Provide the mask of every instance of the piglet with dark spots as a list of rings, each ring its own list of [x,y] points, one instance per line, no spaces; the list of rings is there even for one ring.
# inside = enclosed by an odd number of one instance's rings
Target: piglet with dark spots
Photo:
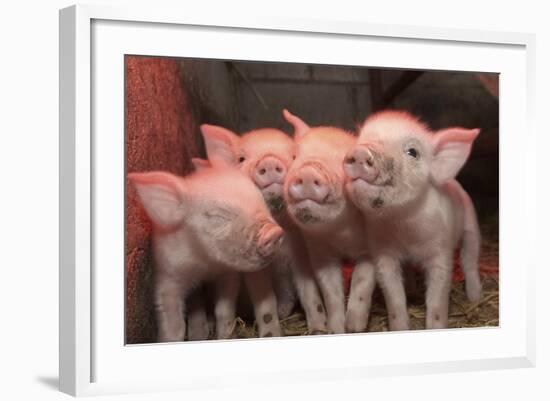
[[[317,308],[320,314],[326,309],[329,333],[340,333],[363,330],[366,325],[354,320],[348,325],[345,319],[345,299],[343,283],[342,266],[343,259],[354,260],[357,266],[363,266],[363,275],[361,279],[365,285],[374,286],[374,269],[369,269],[370,264],[366,252],[365,229],[361,213],[346,197],[344,188],[345,176],[342,164],[345,156],[355,143],[355,137],[343,130],[335,127],[310,127],[299,118],[284,110],[283,114],[287,121],[294,126],[297,149],[296,160],[292,163],[285,181],[285,197],[289,214],[300,228],[304,236],[315,276],[323,297],[325,309],[320,303]],[[361,316],[361,321],[367,319],[368,307],[358,312]]]
[[[409,329],[409,321],[401,271],[401,261],[408,261],[421,266],[426,274],[426,328],[447,328],[449,298],[455,249],[460,246],[461,265],[465,275],[466,293],[471,302],[481,298],[481,287],[478,262],[480,243],[480,236],[476,214],[471,199],[455,178],[468,158],[473,142],[479,133],[479,129],[449,128],[433,132],[424,124],[408,113],[395,111],[384,111],[369,117],[361,129],[357,143],[348,151],[343,165],[347,176],[346,190],[351,200],[363,212],[367,233],[366,237],[375,265],[377,279],[383,290],[390,319],[389,324],[392,330]],[[365,299],[370,298],[372,292],[352,286],[350,300],[357,299],[357,292]],[[362,306],[351,303],[348,307],[348,311]]]

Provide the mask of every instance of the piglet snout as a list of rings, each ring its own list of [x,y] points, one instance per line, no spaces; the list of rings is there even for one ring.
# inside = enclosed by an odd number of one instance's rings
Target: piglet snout
[[[259,234],[258,247],[258,251],[262,257],[266,257],[270,256],[280,248],[282,242],[283,236],[283,231],[281,227],[275,224],[271,223],[266,223],[260,230]]]
[[[329,191],[328,184],[326,180],[316,169],[311,166],[305,166],[298,171],[292,178],[288,188],[288,192],[291,198],[296,201],[300,201],[309,199],[314,201],[317,203],[323,203],[327,198]]]
[[[352,179],[362,179],[369,183],[373,183],[379,175],[379,171],[375,164],[373,150],[366,145],[360,144],[349,151],[346,155],[344,161],[344,169],[347,175]]]
[[[271,185],[275,183],[282,184],[284,180],[286,173],[286,168],[282,161],[275,157],[271,156],[266,156],[259,161],[256,166],[253,177],[255,182],[260,188],[264,188]]]

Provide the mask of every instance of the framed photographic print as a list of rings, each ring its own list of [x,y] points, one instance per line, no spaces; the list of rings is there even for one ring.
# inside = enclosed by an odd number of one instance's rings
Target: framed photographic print
[[[258,383],[350,377],[360,380],[378,376],[533,366],[534,360],[534,283],[529,273],[534,267],[533,240],[535,183],[531,158],[535,142],[529,123],[533,98],[533,35],[255,17],[226,18],[142,9],[117,9],[101,6],[74,6],[60,11],[60,242],[60,389],[74,395],[210,388]]]

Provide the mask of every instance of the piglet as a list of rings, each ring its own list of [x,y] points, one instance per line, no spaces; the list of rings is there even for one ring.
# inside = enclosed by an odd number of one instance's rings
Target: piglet
[[[245,280],[251,281],[248,286],[254,305],[254,296],[262,288],[264,292],[263,296],[257,295],[258,303],[271,304],[274,292],[277,304],[277,315],[281,318],[287,317],[295,306],[297,294],[305,313],[309,331],[313,333],[322,332],[326,330],[326,319],[321,298],[309,265],[309,261],[302,236],[288,216],[283,196],[283,186],[287,171],[295,155],[295,145],[293,139],[280,130],[267,128],[250,131],[240,136],[229,130],[222,127],[204,124],[201,128],[210,162],[215,163],[219,160],[236,166],[259,188],[272,215],[285,231],[285,238],[280,252],[276,255],[270,268],[271,276],[271,286],[264,280],[260,283],[260,277],[248,274],[244,275]],[[259,329],[264,324],[256,312]],[[194,166],[201,168],[201,162],[197,161]]]
[[[280,306],[290,303],[290,307],[294,306],[294,297],[289,276],[289,272],[284,271],[280,272],[271,268],[268,268],[258,272],[242,274],[246,286],[248,298],[253,307],[258,329],[259,335],[261,337],[281,336],[281,331],[279,317],[281,317]],[[229,298],[225,291],[227,288],[227,282],[239,283],[239,273],[234,272],[231,277],[226,276],[216,281],[214,285],[214,296],[217,304],[224,303],[234,308],[237,301],[237,293],[231,293]],[[211,161],[198,158],[191,158],[196,171],[201,171],[212,166]],[[218,338],[226,338],[231,335],[231,327],[224,331],[217,331]],[[281,299],[287,303],[278,303],[279,296],[274,291],[274,285],[276,290],[281,288],[290,291],[281,293]],[[190,328],[200,327],[204,326],[202,321],[195,320]],[[285,248],[281,247],[281,253]]]
[[[365,230],[361,214],[347,198],[345,192],[345,176],[342,164],[346,154],[355,144],[356,138],[342,129],[331,127],[317,127],[311,128],[299,118],[284,109],[283,114],[286,120],[294,126],[294,135],[297,146],[296,159],[292,164],[286,178],[284,190],[289,214],[302,231],[307,245],[312,267],[322,294],[327,313],[329,331],[333,333],[342,333],[346,331],[358,331],[352,326],[346,328],[345,315],[345,297],[343,284],[342,259],[353,260],[362,273],[354,278],[373,289],[375,284],[374,271],[366,253]]]
[[[258,272],[268,266],[280,248],[283,236],[282,228],[273,220],[258,189],[238,171],[228,166],[218,166],[201,171],[184,178],[165,172],[132,173],[127,176],[134,185],[143,206],[152,223],[152,248],[155,265],[155,289],[154,298],[158,328],[158,342],[183,341],[186,333],[185,313],[188,295],[204,281],[227,276],[231,278],[235,276],[234,272]],[[233,321],[235,312],[231,302],[221,302],[216,308],[217,326],[226,327]],[[223,285],[226,295],[225,300],[236,295],[237,285],[233,279]]]
[[[366,237],[375,265],[377,279],[384,293],[388,312],[390,330],[401,330],[410,328],[400,263],[407,262],[421,266],[426,276],[426,328],[433,329],[447,327],[449,297],[452,275],[454,250],[459,246],[461,250],[461,264],[465,274],[466,292],[470,301],[480,300],[481,288],[478,262],[480,243],[480,235],[475,210],[469,196],[454,178],[467,160],[473,143],[481,130],[453,127],[434,132],[416,118],[406,112],[392,111],[383,111],[370,116],[361,128],[357,143],[347,154],[343,165],[348,178],[346,188],[350,198],[364,214],[367,233]],[[359,303],[360,296],[365,303],[368,294],[362,295],[362,288],[352,288],[352,299]],[[349,305],[347,310],[359,306]]]

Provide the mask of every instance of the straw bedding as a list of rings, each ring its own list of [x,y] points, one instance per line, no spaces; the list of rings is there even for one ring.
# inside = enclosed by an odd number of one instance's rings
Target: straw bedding
[[[498,326],[499,320],[498,243],[498,223],[493,220],[481,225],[483,239],[480,260],[480,271],[483,283],[483,294],[481,300],[477,303],[472,303],[467,300],[464,288],[463,276],[459,270],[455,271],[450,297],[449,328],[460,328]],[[411,330],[425,329],[425,317],[426,310],[422,294],[424,290],[420,276],[418,280],[419,287],[416,295],[408,296],[408,309],[410,318]],[[367,332],[375,332],[388,331],[387,316],[382,293],[377,289],[374,294]],[[298,310],[280,322],[284,336],[295,336],[308,335],[307,324],[302,310]],[[234,325],[234,338],[249,338],[258,336],[257,328],[254,322],[237,318]]]

